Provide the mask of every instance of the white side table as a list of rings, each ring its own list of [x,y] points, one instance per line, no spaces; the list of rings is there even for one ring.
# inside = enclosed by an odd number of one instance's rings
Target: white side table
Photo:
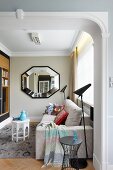
[[[18,141],[18,139],[23,139],[25,142],[25,138],[28,137],[29,139],[29,125],[30,119],[27,119],[23,121],[17,120],[13,120],[12,123],[12,142],[15,138],[16,140],[17,143]]]

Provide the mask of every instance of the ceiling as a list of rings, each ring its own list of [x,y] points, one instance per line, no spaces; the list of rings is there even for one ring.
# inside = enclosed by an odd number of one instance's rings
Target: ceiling
[[[25,29],[21,30],[0,30],[0,41],[1,45],[8,49],[12,55],[13,56],[36,56],[44,56],[48,55],[57,56],[66,56],[70,54],[75,46],[75,45],[79,32],[78,30],[28,30]],[[29,34],[33,32],[37,32],[39,34],[39,38],[41,43],[40,45],[34,43],[31,38],[31,34]]]
[[[93,21],[89,22],[89,21],[86,16],[82,18],[81,13],[60,13],[54,12],[56,13],[46,12],[25,12],[21,9],[18,9],[14,12],[1,12],[0,15],[0,50],[1,50],[10,56],[16,57],[17,56],[21,57],[26,56],[26,57],[31,56],[69,56],[70,54],[76,46],[78,41],[80,38],[82,31],[91,32],[96,29]],[[34,33],[32,32],[38,33],[40,41],[40,45],[34,43],[31,38],[30,33]]]

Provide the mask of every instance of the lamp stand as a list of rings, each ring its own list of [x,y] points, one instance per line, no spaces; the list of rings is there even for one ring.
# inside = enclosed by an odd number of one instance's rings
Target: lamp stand
[[[83,94],[91,85],[92,84],[88,84],[79,89],[73,92],[74,93],[78,95],[80,97],[81,97],[82,111],[82,119],[80,120],[83,120],[84,134],[85,148],[86,154],[86,158],[79,158],[78,161],[78,167],[79,169],[83,169],[83,168],[87,167],[87,163],[88,153],[87,147],[86,134],[85,123],[84,114],[83,101],[82,96],[83,98]],[[76,168],[76,164],[72,167]]]
[[[88,154],[87,147],[86,134],[85,123],[84,114],[83,101],[83,97],[82,99],[83,95],[81,93],[81,97],[80,95],[81,99],[82,109],[82,117],[84,129],[84,134],[85,148],[86,154],[86,158],[79,158],[78,161],[78,165],[79,169],[83,169],[83,168],[87,167],[87,162]],[[76,167],[76,166],[75,165],[75,167]]]
[[[86,158],[78,158],[78,162],[77,165],[75,160],[74,162],[71,166],[74,168],[77,168],[82,169],[86,167],[87,167],[87,162],[88,154],[87,147],[86,134],[85,123],[84,114],[83,101],[82,97],[83,97],[81,94],[80,98],[81,97],[82,111],[82,115],[83,113],[82,117],[84,129],[84,134],[85,148],[86,154]]]
[[[83,103],[82,94],[81,96],[81,100],[82,108],[83,120],[84,132],[85,145],[86,155],[86,160],[88,157],[87,144],[86,137],[86,132],[85,125],[84,112]]]

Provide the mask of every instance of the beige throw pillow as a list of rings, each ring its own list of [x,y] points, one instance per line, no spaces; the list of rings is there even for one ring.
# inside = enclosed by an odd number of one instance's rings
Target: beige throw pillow
[[[66,120],[65,125],[68,126],[77,126],[81,123],[80,122],[82,115],[82,109],[75,104],[74,102],[69,99],[66,99],[64,104],[65,106],[65,108],[63,109],[67,110],[65,111],[69,113],[69,114]]]

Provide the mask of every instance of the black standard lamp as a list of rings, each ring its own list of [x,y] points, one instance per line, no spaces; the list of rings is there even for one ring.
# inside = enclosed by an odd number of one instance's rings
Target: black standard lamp
[[[59,91],[64,93],[64,101],[65,99],[65,91],[67,87],[67,85],[66,85],[60,90],[62,91]]]
[[[80,97],[81,97],[82,111],[82,116],[84,129],[84,133],[85,147],[86,155],[86,159],[82,158],[79,159],[79,165],[78,165],[80,169],[85,168],[87,165],[87,161],[86,160],[88,157],[87,145],[86,136],[85,124],[84,115],[83,101],[83,94],[91,85],[92,84],[88,84],[79,89],[73,92],[74,93]]]

